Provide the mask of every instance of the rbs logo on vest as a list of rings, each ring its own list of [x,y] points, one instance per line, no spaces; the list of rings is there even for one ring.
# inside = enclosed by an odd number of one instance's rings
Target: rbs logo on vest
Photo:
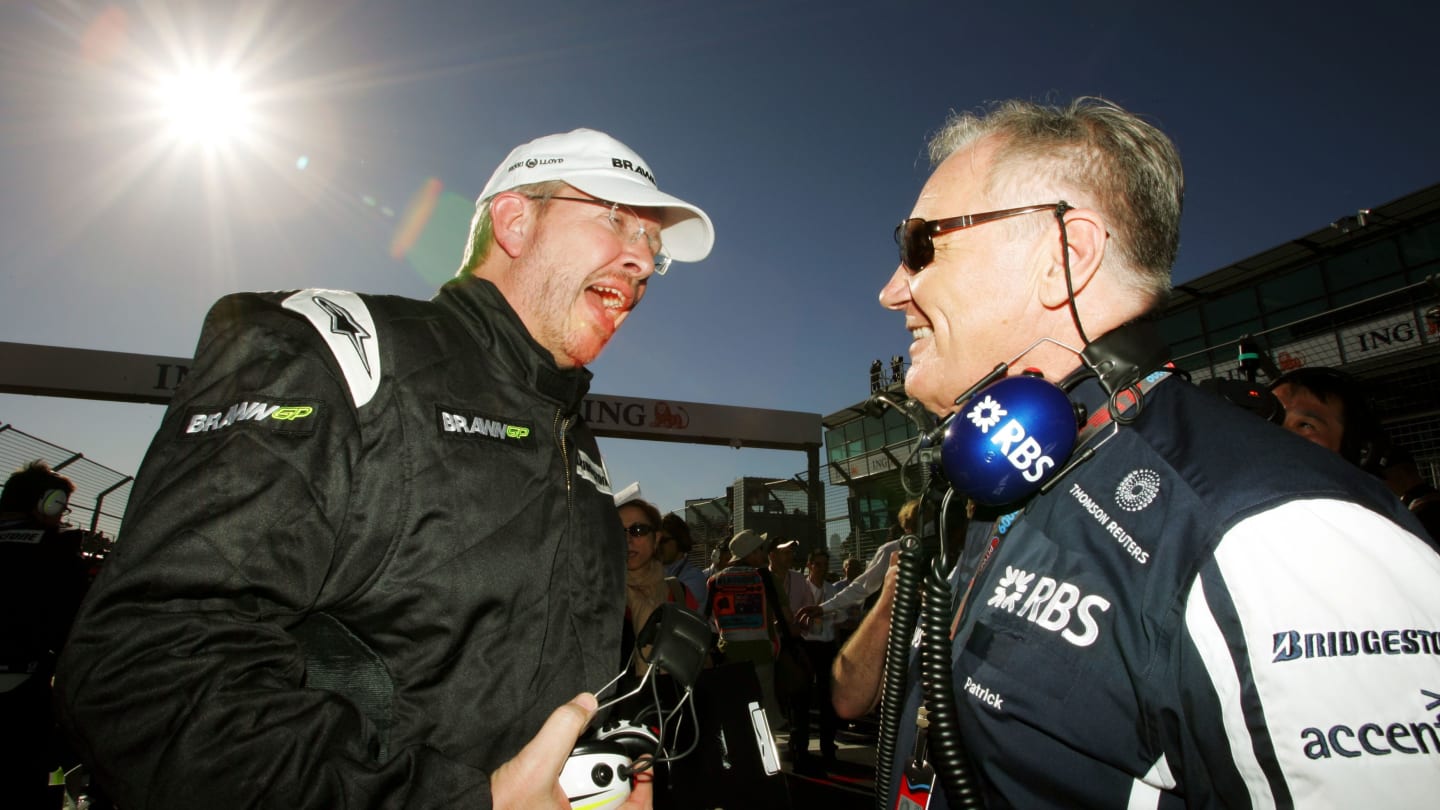
[[[1005,571],[986,604],[1020,617],[1050,632],[1058,632],[1065,641],[1077,647],[1088,647],[1098,640],[1100,632],[1098,616],[1110,610],[1111,602],[1102,596],[1084,593],[1075,585],[1045,575],[1036,580],[1036,574],[1007,565]]]

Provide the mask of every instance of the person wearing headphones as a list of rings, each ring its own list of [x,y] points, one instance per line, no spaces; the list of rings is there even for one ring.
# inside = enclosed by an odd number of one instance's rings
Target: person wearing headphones
[[[50,683],[56,657],[64,644],[89,579],[79,553],[79,533],[65,531],[64,521],[76,485],[38,459],[10,474],[0,495],[0,717],[5,718],[0,736],[0,794],[11,807],[58,807],[62,799],[48,788],[50,773],[63,764],[53,744],[54,720]]]
[[[1282,375],[1268,386],[1284,409],[1284,427],[1299,436],[1337,453],[1357,467],[1383,479],[1391,490],[1421,523],[1432,546],[1440,551],[1440,497],[1432,486],[1422,478],[1410,452],[1390,440],[1385,430],[1368,405],[1357,380],[1344,372],[1330,367],[1305,366]]]
[[[918,644],[929,666],[883,685],[886,706],[895,708],[880,773],[883,806],[1081,808],[1432,806],[1440,787],[1440,729],[1434,712],[1440,686],[1440,560],[1419,537],[1420,528],[1383,486],[1319,447],[1243,414],[1164,368],[1168,352],[1145,317],[1165,303],[1178,242],[1183,180],[1177,149],[1154,125],[1106,100],[1087,98],[1056,106],[1009,100],[980,113],[955,113],[930,143],[934,170],[896,234],[901,262],[880,293],[880,304],[902,315],[912,339],[904,392],[947,421],[936,435],[944,478],[959,497],[944,512],[951,528],[969,519],[963,553],[941,552],[915,575],[927,583]],[[884,658],[885,635],[864,627],[899,615],[917,585],[903,551],[892,611],[889,587],[836,663],[836,709],[873,707],[882,691],[878,674],[841,665]],[[901,631],[900,666],[913,635]]]
[[[1380,429],[1354,379],[1345,373],[1329,367],[1307,366],[1283,374],[1268,386],[1285,410],[1284,428],[1299,436],[1339,454],[1352,464],[1368,470],[1380,460],[1374,457]]]
[[[626,542],[605,465],[582,413],[593,362],[673,260],[700,261],[710,252],[715,232],[702,209],[659,190],[650,165],[622,142],[596,130],[578,129],[519,145],[496,168],[477,200],[459,271],[429,302],[320,289],[227,295],[208,314],[191,372],[177,391],[133,486],[120,543],[100,573],[60,661],[57,679],[63,721],[88,763],[124,808],[304,808],[569,807],[557,777],[598,706],[594,691],[613,679],[624,611]],[[648,805],[650,785],[639,779],[629,806]]]

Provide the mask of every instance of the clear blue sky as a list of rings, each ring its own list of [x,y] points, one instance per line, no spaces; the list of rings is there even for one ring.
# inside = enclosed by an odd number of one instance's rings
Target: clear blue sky
[[[1101,94],[1153,119],[1179,143],[1188,184],[1177,281],[1184,281],[1440,180],[1435,73],[1436,7],[1418,2],[999,3],[772,0],[631,2],[435,0],[120,3],[38,1],[0,4],[0,340],[188,357],[210,301],[233,290],[326,287],[426,297],[457,264],[470,204],[497,163],[517,142],[582,125],[609,131],[644,155],[664,188],[706,208],[718,229],[711,258],[661,277],[594,368],[599,393],[829,413],[865,396],[869,360],[905,351],[902,317],[880,309],[875,294],[896,265],[890,231],[908,212],[928,172],[923,143],[949,111],[1008,97],[1059,100]],[[664,510],[717,494],[739,474],[789,476],[805,467],[802,454],[606,440],[602,449],[617,485],[636,480]],[[133,473],[161,417],[161,407],[0,395],[0,421]],[[158,112],[156,88],[187,65],[233,65],[253,103],[253,135],[221,152],[172,141]],[[391,259],[391,244],[410,199],[433,177],[445,189],[425,231],[405,258]]]

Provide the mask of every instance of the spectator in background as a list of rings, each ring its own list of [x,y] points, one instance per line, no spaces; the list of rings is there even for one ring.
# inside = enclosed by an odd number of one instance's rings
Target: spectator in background
[[[729,542],[730,564],[708,581],[705,614],[718,634],[717,652],[721,662],[726,664],[746,662],[752,664],[761,689],[764,709],[772,728],[780,728],[783,715],[776,697],[774,681],[774,665],[784,627],[778,594],[767,567],[766,540],[752,531],[742,530],[734,535]]]
[[[768,559],[770,573],[781,598],[781,603],[786,621],[793,623],[796,609],[803,603],[804,589],[804,574],[794,569],[795,556],[799,543],[794,540],[787,541],[777,538],[771,543]]]
[[[878,594],[884,582],[886,572],[894,562],[894,555],[898,551],[901,537],[918,532],[919,527],[918,500],[912,499],[903,504],[897,515],[899,535],[883,544],[875,552],[865,570],[836,593],[818,605],[805,607],[797,613],[797,619],[802,623],[814,621],[824,615],[834,614],[864,605],[869,598]]]
[[[1432,546],[1440,550],[1440,493],[1422,477],[1412,456],[1407,450],[1397,445],[1392,447],[1388,454],[1384,472],[1387,485],[1416,517],[1429,534]]]
[[[716,574],[728,567],[733,560],[729,547],[729,537],[719,542],[711,552],[710,559],[710,565],[703,572],[707,581]],[[707,602],[708,600],[708,588],[707,590]]]
[[[1440,497],[1420,475],[1409,452],[1392,442],[1366,402],[1360,383],[1349,374],[1330,367],[1306,366],[1283,375],[1271,384],[1270,388],[1285,409],[1284,427],[1303,438],[1337,453],[1358,467],[1385,480],[1388,487],[1420,521],[1428,536],[1423,538],[1440,551]]]
[[[618,507],[618,514],[627,536],[626,621],[622,634],[622,668],[630,661],[636,637],[657,608],[665,602],[673,602],[693,611],[698,609],[698,603],[679,579],[667,576],[657,551],[661,520],[658,509],[647,501],[636,498],[628,501]],[[638,674],[644,672],[644,665],[638,659],[631,668]]]
[[[654,685],[635,691],[649,667],[650,646],[641,647],[635,657],[637,640],[645,625],[664,603],[673,603],[694,611],[699,608],[690,592],[677,578],[666,576],[658,552],[661,517],[655,505],[637,497],[631,497],[616,508],[628,540],[625,621],[623,628],[620,665],[623,673],[612,692],[600,695],[601,699],[621,697],[612,716],[648,725],[655,712],[669,712],[678,706],[682,694],[669,674],[657,670],[652,675]],[[652,772],[655,807],[670,807],[671,776],[667,766],[661,762]]]
[[[835,620],[836,645],[841,644],[858,625],[863,615],[864,609],[862,605],[853,605],[841,610]],[[849,556],[842,562],[842,578],[835,585],[835,595],[857,579],[863,572],[866,564],[857,557]]]
[[[822,617],[802,625],[801,633],[802,645],[809,660],[814,677],[808,689],[801,690],[792,696],[790,717],[791,733],[789,745],[796,771],[802,773],[815,768],[808,754],[811,707],[818,708],[820,733],[819,745],[822,756],[822,768],[831,769],[836,765],[836,732],[837,720],[831,698],[831,670],[836,654],[835,617]],[[798,603],[802,608],[819,604],[834,596],[838,587],[826,580],[831,557],[825,549],[818,548],[811,551],[806,561],[806,573],[795,589],[802,594]]]
[[[668,513],[661,519],[658,551],[667,576],[677,578],[690,592],[697,604],[704,604],[706,600],[706,586],[708,575],[696,568],[689,558],[693,545],[692,537],[687,523],[677,513]]]
[[[1270,389],[1285,409],[1284,427],[1299,436],[1339,454],[1354,465],[1379,475],[1377,451],[1379,424],[1372,414],[1354,377],[1330,367],[1307,366],[1286,373],[1270,384]]]
[[[49,774],[64,764],[54,741],[55,719],[52,707],[51,684],[55,661],[65,642],[89,579],[79,552],[80,532],[64,531],[64,521],[75,486],[68,478],[53,471],[39,459],[10,474],[0,495],[0,719],[0,794],[6,807],[59,808],[61,796],[48,788]]]

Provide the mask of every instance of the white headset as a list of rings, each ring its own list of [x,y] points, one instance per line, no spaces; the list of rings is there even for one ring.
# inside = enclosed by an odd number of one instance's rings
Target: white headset
[[[50,489],[45,492],[38,504],[38,509],[43,516],[50,517],[60,517],[68,507],[68,494],[62,489]]]

